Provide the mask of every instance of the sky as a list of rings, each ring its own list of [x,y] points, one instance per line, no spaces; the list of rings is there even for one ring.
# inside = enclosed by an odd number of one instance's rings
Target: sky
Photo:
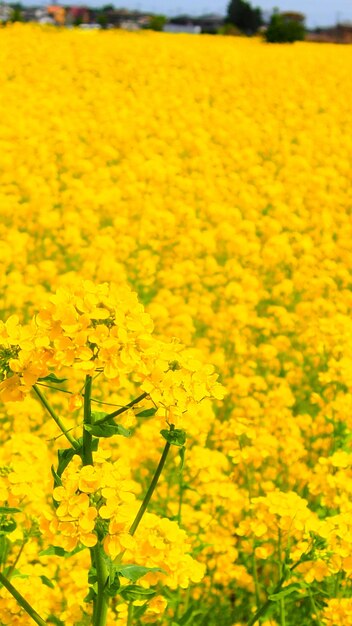
[[[331,25],[339,21],[343,22],[348,21],[352,21],[352,0],[250,0],[251,6],[259,6],[262,10],[270,13],[274,7],[284,10],[300,11],[306,15],[306,25],[311,28],[318,26]],[[218,13],[225,16],[228,0],[95,0],[85,1],[81,0],[76,4],[91,4],[96,6],[105,4],[111,1],[116,7],[124,6],[126,8],[157,12],[168,15],[174,15],[182,13],[186,13],[192,15],[199,15],[205,13]]]

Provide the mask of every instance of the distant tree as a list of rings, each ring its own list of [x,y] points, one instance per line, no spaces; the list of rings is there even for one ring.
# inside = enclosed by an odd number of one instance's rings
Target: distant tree
[[[111,11],[114,10],[114,5],[112,4],[107,4],[103,6],[102,9],[103,12],[107,11]]]
[[[10,18],[12,22],[21,22],[23,19],[22,12],[22,8],[18,6],[14,6],[12,9],[12,13],[11,18]]]
[[[105,12],[104,11],[100,11],[97,13],[97,17],[96,20],[102,29],[106,29],[107,27],[108,22],[108,18]]]
[[[282,14],[275,10],[272,15],[268,26],[264,35],[267,42],[272,43],[292,43],[296,41],[304,40],[305,36],[304,17],[303,15],[303,19],[293,19],[287,14]]]
[[[162,31],[164,26],[166,22],[167,21],[165,16],[163,15],[152,15],[149,21],[148,28],[155,31]]]
[[[258,31],[259,27],[263,24],[262,13],[259,7],[254,8],[247,2],[243,0],[230,0],[227,10],[227,21],[235,26],[245,33],[251,35]]]
[[[217,34],[221,35],[232,36],[241,36],[243,33],[235,25],[228,22],[219,27],[217,33]]]

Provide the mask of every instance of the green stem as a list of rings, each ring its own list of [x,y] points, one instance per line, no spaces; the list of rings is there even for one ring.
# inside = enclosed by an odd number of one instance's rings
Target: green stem
[[[67,390],[60,387],[55,387],[51,385],[46,384],[41,382],[37,382],[37,385],[51,389],[55,391],[60,391],[60,392],[72,395],[74,395],[72,391]]]
[[[273,601],[269,597],[264,604],[260,607],[248,622],[247,626],[253,626],[257,620],[265,614],[268,608]],[[288,573],[284,572],[281,577],[273,591],[269,594],[272,596],[279,593],[284,583],[288,577]],[[299,566],[303,559],[300,559],[293,565],[289,569],[290,574]]]
[[[273,601],[268,598],[264,604],[259,608],[249,621],[247,625],[248,626],[253,626],[257,620],[265,614],[268,608]],[[282,576],[282,577],[273,591],[271,595],[277,594],[281,590],[282,586],[286,579],[286,576]]]
[[[132,626],[133,624],[133,618],[134,606],[132,602],[130,602],[128,606],[128,607],[127,626]]]
[[[40,626],[46,626],[46,623],[33,608],[25,599],[15,588],[1,572],[0,574],[0,582],[9,592],[13,596],[17,602],[31,618],[34,622]]]
[[[178,506],[177,521],[179,526],[181,526],[181,522],[183,498],[184,491],[183,480],[183,471],[182,469],[180,473],[179,488],[179,499]]]
[[[84,392],[84,424],[91,424],[91,401],[92,379],[91,375],[87,375],[86,378]],[[92,444],[92,436],[83,426],[83,442],[82,457],[83,465],[93,465]]]
[[[9,568],[7,572],[7,578],[10,579],[17,565],[22,554],[24,548],[27,543],[28,539],[25,539],[23,540],[18,553],[13,563]]]
[[[286,626],[286,622],[285,605],[285,600],[286,599],[282,598],[280,600],[280,626]]]
[[[40,390],[38,386],[33,384],[33,389],[36,394],[39,398],[41,402],[53,419],[62,432],[70,443],[73,448],[78,450],[80,447],[79,443],[75,439],[64,426],[64,425],[60,417],[56,413],[49,403],[44,395]]]
[[[129,533],[133,536],[136,531],[147,508],[156,487],[165,463],[171,444],[168,442],[166,442],[162,455],[149,487],[138,512],[130,528]],[[175,427],[172,423],[170,426],[170,431],[174,430]]]
[[[97,576],[97,594],[94,602],[93,615],[93,626],[105,626],[107,619],[109,598],[106,592],[106,585],[109,574],[103,547],[99,540],[95,547],[91,549],[91,559],[92,563],[95,567]],[[92,447],[93,437],[84,427],[87,424],[92,424],[91,407],[92,376],[87,375],[85,380],[84,393],[84,415],[83,433],[82,456],[82,461],[84,466],[89,465],[93,465],[93,456]]]
[[[313,594],[312,593],[310,587],[308,587],[308,591],[311,605],[314,616],[315,614],[314,621],[319,625],[317,626],[322,626],[322,623],[319,618],[319,611],[316,605]]]
[[[105,591],[107,579],[108,579],[108,568],[104,556],[102,544],[98,543],[93,549],[95,566],[97,575],[97,595],[94,608],[94,621],[93,619],[94,626],[105,626],[107,618],[109,599]]]
[[[101,424],[111,420],[112,418],[116,417],[121,414],[133,407],[136,404],[140,402],[144,399],[149,395],[149,394],[145,392],[139,396],[126,405],[111,413],[96,421],[95,420],[95,424]]]
[[[253,552],[253,576],[255,587],[255,591],[256,603],[257,609],[259,608],[260,604],[260,594],[258,577],[257,566],[257,562],[254,550]]]
[[[341,580],[341,571],[339,571],[335,576],[335,580],[333,597],[339,597],[339,591]]]

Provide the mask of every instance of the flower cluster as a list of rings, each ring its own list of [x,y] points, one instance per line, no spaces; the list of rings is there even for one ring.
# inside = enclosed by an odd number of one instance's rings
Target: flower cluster
[[[0,395],[4,402],[22,400],[38,379],[47,377],[50,367],[60,373],[63,368],[71,368],[92,376],[98,373],[111,383],[120,386],[123,380],[133,374],[133,380],[141,382],[141,388],[161,410],[161,415],[173,422],[181,418],[183,414],[203,400],[210,397],[223,398],[224,390],[212,365],[205,365],[178,342],[165,343],[152,337],[153,324],[150,317],[138,301],[137,296],[126,286],[105,283],[96,285],[89,281],[83,281],[79,286],[71,290],[61,288],[49,298],[48,304],[42,308],[27,327],[22,327],[14,316],[2,324],[0,340],[3,352],[3,380],[0,384]]]

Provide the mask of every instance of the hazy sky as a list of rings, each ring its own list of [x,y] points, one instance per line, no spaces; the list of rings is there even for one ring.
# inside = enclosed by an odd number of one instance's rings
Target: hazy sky
[[[310,27],[321,25],[330,25],[336,22],[336,20],[345,21],[352,21],[352,0],[251,0],[252,6],[259,6],[265,11],[271,11],[275,6],[282,10],[295,10],[303,12],[307,17],[306,23]],[[183,13],[194,15],[213,12],[225,14],[228,0],[114,0],[113,5],[142,10],[148,10],[169,15],[173,15]],[[89,4],[102,5],[111,0],[90,0]],[[85,4],[84,0],[80,0],[79,4]]]

